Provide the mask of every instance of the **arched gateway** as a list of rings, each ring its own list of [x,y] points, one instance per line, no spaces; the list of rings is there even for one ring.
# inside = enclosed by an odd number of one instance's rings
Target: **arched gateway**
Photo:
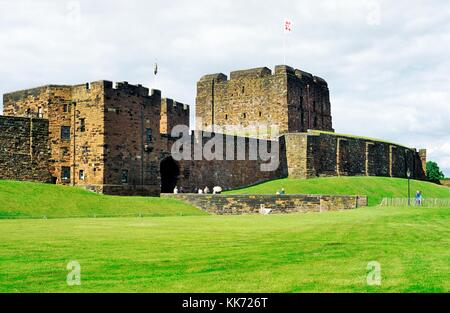
[[[172,193],[177,183],[177,180],[180,173],[179,167],[177,163],[173,158],[169,156],[163,159],[160,164],[161,184],[161,193]]]

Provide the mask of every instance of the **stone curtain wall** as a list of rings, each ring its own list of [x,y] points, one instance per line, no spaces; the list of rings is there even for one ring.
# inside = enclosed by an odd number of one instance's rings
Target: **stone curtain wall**
[[[50,153],[48,135],[48,121],[43,119],[0,116],[0,179],[23,180],[42,182],[50,182],[50,174],[48,168],[48,164]]]
[[[191,136],[188,140],[191,146],[191,160],[186,160],[176,161],[180,174],[177,181],[177,185],[187,191],[193,191],[195,187],[204,189],[207,185],[210,190],[215,186],[220,186],[225,190],[237,188],[252,185],[264,181],[286,177],[287,173],[284,138],[281,139],[278,144],[280,158],[278,167],[272,171],[261,171],[261,165],[268,162],[261,160],[259,153],[254,160],[250,155],[258,150],[260,145],[267,146],[269,152],[276,148],[275,141],[219,134],[206,133],[205,137],[198,146],[203,149],[209,140],[215,136],[222,136],[223,140],[223,153],[221,159],[207,160],[202,156],[197,160],[194,154],[196,142],[200,142],[201,132],[192,132]],[[245,152],[244,159],[238,158],[237,147],[239,142],[245,143]],[[170,152],[173,144],[177,138],[168,138],[168,147],[167,151]],[[235,160],[227,160],[227,154],[231,152]],[[227,146],[227,139],[233,143],[231,151]],[[166,157],[171,156],[167,152]],[[251,147],[252,153],[249,152]],[[252,149],[256,146],[256,150]]]
[[[203,76],[197,84],[196,112],[197,120],[197,129],[211,131],[211,125],[225,126],[230,125],[248,126],[255,125],[278,125],[280,133],[295,132],[303,132],[309,129],[315,129],[333,131],[328,87],[325,80],[302,71],[286,66],[276,66],[273,75],[271,70],[265,67],[231,72],[230,79],[222,73]]]
[[[418,152],[414,149],[391,143],[337,134],[318,132],[313,131],[308,133],[294,134],[286,134],[286,152],[289,177],[296,178],[307,178],[327,176],[385,176],[406,178],[407,168],[411,173],[411,177],[415,179],[425,179],[426,150],[422,150]]]
[[[173,194],[164,194],[163,197],[171,197],[183,200],[203,210],[213,214],[258,214],[261,208],[266,209],[271,209],[273,213],[295,213],[318,212],[332,211],[350,209],[367,206],[367,196],[338,196],[316,195],[217,195]]]
[[[285,156],[286,160],[285,165],[286,166],[285,171],[287,171],[289,177],[294,178],[306,178],[311,176],[315,173],[310,172],[308,166],[309,162],[307,161],[309,156],[311,155],[308,151],[307,147],[308,143],[308,137],[306,134],[302,134],[286,134],[279,138],[284,140],[285,144]]]

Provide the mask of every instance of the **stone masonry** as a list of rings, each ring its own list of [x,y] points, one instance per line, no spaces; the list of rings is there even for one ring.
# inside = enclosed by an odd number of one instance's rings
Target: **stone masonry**
[[[333,176],[368,176],[407,177],[407,171],[409,170],[413,179],[425,179],[426,167],[426,150],[417,151],[413,148],[409,148],[398,144],[386,142],[374,139],[317,131],[311,131],[307,133],[287,134],[283,136],[286,142],[286,155],[288,176],[294,178],[307,178]]]
[[[260,209],[270,209],[274,213],[296,213],[319,212],[332,211],[350,209],[367,206],[368,200],[366,196],[338,196],[316,195],[206,195],[180,194],[174,195],[164,195],[164,196],[183,200],[209,213],[222,215],[235,214],[256,214],[260,212]]]
[[[196,110],[197,114],[197,130],[191,133],[189,129],[189,106],[167,98],[161,98],[161,92],[125,82],[117,83],[114,87],[111,81],[100,81],[72,86],[64,85],[51,85],[5,94],[3,100],[5,117],[1,117],[0,148],[0,178],[23,180],[48,181],[59,184],[82,186],[96,192],[121,195],[158,195],[162,192],[172,192],[175,185],[191,192],[198,188],[220,186],[224,189],[243,187],[268,180],[286,177],[301,178],[362,175],[371,176],[405,177],[408,169],[415,179],[425,179],[426,150],[418,150],[379,140],[336,134],[333,130],[328,86],[324,79],[284,65],[275,67],[274,73],[266,67],[231,72],[230,79],[222,73],[203,76],[197,84]],[[261,137],[257,134],[228,133],[218,128],[226,126],[246,127],[266,124],[279,126],[280,134]],[[170,136],[175,125],[185,125],[187,145],[191,159],[173,160],[172,149],[179,138]],[[257,151],[266,146],[279,157],[279,166],[271,171],[263,171],[262,167],[266,162]],[[213,159],[193,153],[198,147],[215,153]],[[224,146],[211,144],[222,136]],[[238,151],[237,146],[243,147],[244,153]]]
[[[160,133],[163,134],[170,134],[173,128],[178,125],[185,125],[189,126],[190,122],[190,113],[189,106],[185,104],[167,98],[163,98],[161,101],[161,110]]]
[[[118,83],[114,89],[111,83],[106,80],[86,84],[71,86],[59,86],[51,85],[4,95],[4,115],[24,117],[40,117],[48,120],[48,132],[51,154],[48,165],[54,183],[62,184],[79,185],[101,192],[119,194],[158,194],[160,186],[159,175],[160,133],[160,113],[161,98],[160,91],[154,90],[149,96],[149,91],[146,87],[130,85],[126,82]]]
[[[196,113],[197,123],[197,129],[214,131],[213,126],[223,126],[228,125],[233,126],[278,125],[280,133],[304,132],[310,129],[333,131],[328,85],[324,79],[288,66],[276,66],[274,73],[266,67],[231,72],[229,80],[223,73],[202,76],[197,85]]]
[[[43,119],[33,118],[20,118],[0,116],[0,179],[29,180],[41,182],[50,182],[51,177],[48,167],[48,162],[50,155],[48,135],[48,121]]]
[[[261,156],[254,153],[262,148],[268,151],[285,151],[282,141],[252,138],[197,131],[193,131],[186,140],[186,145],[190,151],[187,158],[176,162],[168,152],[164,160],[169,160],[172,167],[177,169],[177,180],[172,183],[170,191],[176,186],[181,187],[186,191],[194,191],[194,188],[203,188],[208,186],[211,191],[213,186],[221,186],[225,189],[233,189],[287,176],[286,163],[284,159],[284,153],[280,154],[280,165],[274,171],[265,171],[261,170],[261,166],[270,162],[267,160],[262,160]],[[200,150],[205,150],[214,151],[214,160],[212,161],[195,155]],[[211,149],[206,149],[215,139],[220,139],[222,145],[217,144]],[[174,142],[179,138],[170,138],[168,144],[169,146],[167,150],[171,152]]]

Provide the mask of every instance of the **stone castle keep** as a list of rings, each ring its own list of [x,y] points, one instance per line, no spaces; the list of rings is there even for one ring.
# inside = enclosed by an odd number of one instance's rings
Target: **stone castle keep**
[[[223,73],[203,76],[197,84],[196,115],[201,118],[197,123],[197,129],[212,129],[213,125],[236,125],[249,126],[257,124],[272,125],[277,125],[281,134],[288,133],[305,132],[310,129],[333,131],[328,86],[325,80],[302,71],[285,66],[277,66],[274,73],[266,67],[232,72],[229,81]]]
[[[204,75],[197,83],[196,112],[196,130],[191,133],[188,141],[192,147],[200,143],[201,147],[208,145],[208,140],[201,140],[204,134],[212,138],[224,137],[223,145],[232,145],[234,158],[230,161],[225,155],[227,150],[223,148],[223,157],[212,160],[194,157],[176,162],[171,155],[172,147],[178,138],[170,135],[175,125],[189,125],[190,106],[162,97],[160,90],[150,90],[140,85],[102,81],[72,86],[51,85],[10,93],[3,95],[4,115],[0,117],[0,179],[28,180],[51,183],[81,186],[97,192],[121,195],[155,195],[172,191],[175,185],[192,192],[197,187],[211,187],[219,185],[225,189],[241,187],[268,180],[285,177],[306,178],[326,176],[355,175],[405,177],[408,169],[414,179],[424,179],[425,173],[426,151],[377,140],[337,134],[332,127],[331,107],[328,85],[324,79],[287,66],[276,66],[273,72],[266,67],[232,72],[229,78],[223,74]],[[220,133],[214,128],[227,125],[248,126],[260,124],[277,125],[281,135],[274,137],[260,137]],[[266,144],[273,149],[278,149],[279,165],[274,171],[261,171],[261,165],[267,161],[252,155],[252,149]],[[245,157],[236,157],[238,142],[245,147]]]

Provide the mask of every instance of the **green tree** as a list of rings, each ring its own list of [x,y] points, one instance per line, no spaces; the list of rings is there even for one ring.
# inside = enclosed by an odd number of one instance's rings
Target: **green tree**
[[[426,164],[426,175],[428,180],[434,182],[440,182],[438,181],[445,178],[445,177],[443,173],[440,169],[437,163],[432,161],[428,161]]]

